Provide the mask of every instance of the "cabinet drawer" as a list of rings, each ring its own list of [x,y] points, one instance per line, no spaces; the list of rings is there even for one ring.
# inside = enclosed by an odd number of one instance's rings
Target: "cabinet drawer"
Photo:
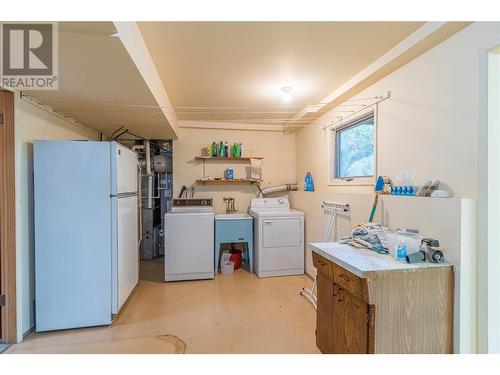
[[[355,275],[349,271],[336,264],[333,264],[333,269],[334,281],[343,288],[351,293],[355,296],[361,299],[366,300],[367,296],[365,285],[365,281],[361,278]]]
[[[312,252],[313,262],[314,267],[325,276],[332,280],[334,279],[333,272],[333,263],[320,255],[314,252]]]

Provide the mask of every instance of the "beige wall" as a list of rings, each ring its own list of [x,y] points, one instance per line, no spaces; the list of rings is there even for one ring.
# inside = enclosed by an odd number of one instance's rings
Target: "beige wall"
[[[16,93],[15,100],[15,166],[16,188],[16,253],[17,325],[18,341],[22,340],[23,335],[33,327],[34,323],[34,248],[33,183],[33,141],[41,139],[96,139],[98,134],[93,131],[82,129],[41,109],[23,100]]]
[[[381,221],[380,211],[384,211],[384,224],[393,228],[406,225],[418,228],[423,235],[438,238],[441,242],[449,261],[455,265],[456,281],[455,351],[474,353],[477,349],[477,295],[475,266],[476,258],[476,199],[478,188],[477,178],[479,109],[483,99],[479,91],[481,69],[487,68],[480,63],[480,53],[491,47],[491,43],[500,37],[500,23],[475,23],[371,86],[354,98],[364,98],[383,95],[390,89],[392,97],[378,105],[377,175],[384,175],[394,178],[403,171],[410,171],[416,174],[415,184],[419,185],[430,179],[438,179],[448,186],[454,196],[473,199],[432,200],[427,198],[398,198],[392,199],[383,207],[379,207],[375,221]],[[322,130],[336,115],[331,112],[296,133],[297,176],[303,176],[306,171],[311,171],[317,191],[313,193],[296,192],[291,194],[293,206],[306,212],[306,243],[321,240],[325,217],[320,208],[321,200],[327,200],[348,203],[354,208],[351,217],[339,221],[340,234],[346,234],[350,226],[361,221],[367,221],[373,200],[373,186],[328,186],[329,170],[328,141],[329,131]],[[310,251],[306,249],[306,268],[310,274],[314,273],[310,260]]]
[[[243,145],[243,156],[259,156],[264,158],[262,163],[263,177],[262,188],[279,184],[296,182],[295,167],[295,134],[285,135],[281,132],[267,131],[247,131],[208,129],[200,129],[180,128],[180,139],[173,141],[173,168],[174,188],[173,192],[175,197],[179,194],[182,185],[189,187],[194,184],[195,190],[195,197],[211,197],[214,201],[214,209],[217,214],[226,212],[222,197],[229,196],[234,197],[236,201],[236,209],[240,212],[246,212],[248,208],[251,198],[256,196],[257,188],[253,185],[209,185],[195,184],[195,180],[201,178],[203,174],[203,162],[195,161],[193,157],[201,155],[201,149],[214,141],[226,141],[230,144],[241,141]],[[223,176],[224,170],[229,167],[234,169],[235,178],[246,177],[250,167],[250,163],[234,162],[228,163],[220,161],[207,161],[206,166],[206,175],[214,177]]]
[[[429,179],[438,179],[448,185],[455,195],[461,197],[476,197],[476,161],[478,116],[479,52],[486,42],[500,34],[500,23],[475,23],[373,85],[354,98],[364,98],[383,95],[390,89],[392,98],[379,104],[378,113],[378,153],[377,174],[394,178],[403,171],[415,172],[417,185]],[[318,191],[343,192],[370,192],[372,187],[343,186],[339,187],[328,186],[328,132],[321,129],[339,114],[329,113],[297,132],[297,177],[303,176],[306,171],[311,170]]]

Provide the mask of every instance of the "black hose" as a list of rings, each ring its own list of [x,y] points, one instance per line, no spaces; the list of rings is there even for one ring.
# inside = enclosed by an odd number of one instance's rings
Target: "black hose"
[[[126,129],[120,133],[113,138],[113,140],[116,140],[117,139],[122,135],[128,132],[128,129]]]
[[[114,139],[115,134],[124,128],[124,126],[121,126],[121,127],[117,129],[112,133],[110,138],[113,139]]]

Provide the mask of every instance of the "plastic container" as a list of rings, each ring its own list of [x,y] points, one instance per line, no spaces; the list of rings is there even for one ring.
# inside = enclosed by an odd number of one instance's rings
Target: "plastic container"
[[[225,175],[225,179],[228,180],[233,180],[234,176],[234,174],[233,169],[229,168],[227,170],[226,168],[224,175]]]
[[[310,192],[314,191],[314,185],[312,177],[310,173],[311,172],[307,172],[304,179],[304,191]]]
[[[389,253],[390,256],[398,260],[398,249],[402,244],[404,242],[406,246],[406,252],[405,256],[411,254],[416,253],[420,250],[420,246],[421,238],[416,234],[405,232],[398,232],[394,233],[387,233],[387,241]]]
[[[261,178],[262,171],[261,166],[262,161],[263,160],[259,159],[250,158],[251,166],[250,174],[250,178],[254,180],[260,180]]]
[[[235,263],[232,261],[225,261],[221,263],[221,273],[224,275],[232,274],[234,271],[234,267]]]
[[[229,260],[230,261],[234,262],[234,270],[238,270],[241,266],[242,262],[242,251],[240,250],[231,250],[231,254]]]
[[[396,259],[401,260],[405,260],[407,255],[407,247],[406,240],[404,239],[402,239],[399,244],[396,253]]]

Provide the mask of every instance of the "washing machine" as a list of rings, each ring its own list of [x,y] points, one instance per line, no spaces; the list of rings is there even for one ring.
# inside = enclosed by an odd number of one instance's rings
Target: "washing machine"
[[[214,278],[214,214],[211,198],[199,198],[197,199],[174,199],[172,209],[165,214],[165,281],[193,280]]]
[[[283,197],[279,198],[253,198],[249,210],[249,214],[253,217],[254,223],[254,269],[258,277],[264,277],[294,275],[299,275],[304,274],[304,213],[298,210],[290,209],[288,198]]]

